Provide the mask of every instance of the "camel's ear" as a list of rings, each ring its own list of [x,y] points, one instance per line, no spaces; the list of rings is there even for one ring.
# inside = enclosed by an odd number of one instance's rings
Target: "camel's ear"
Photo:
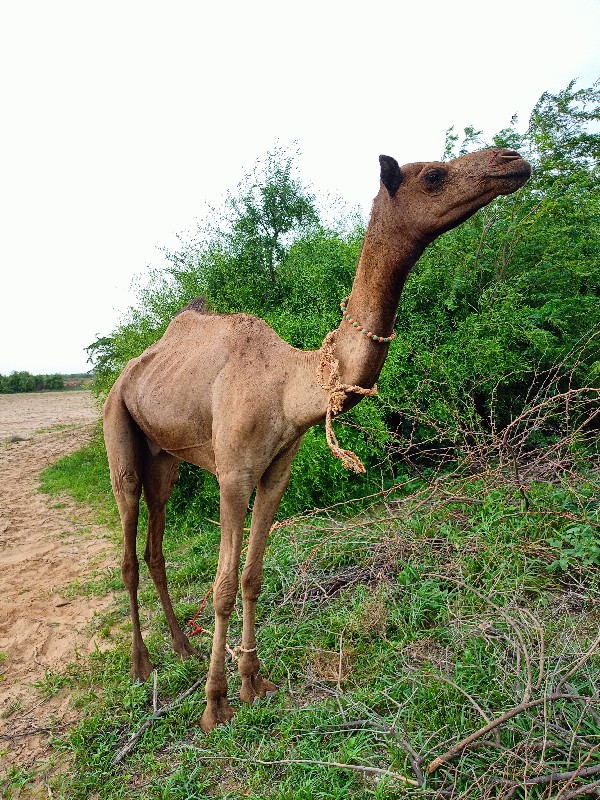
[[[379,160],[381,168],[381,181],[392,197],[395,195],[402,181],[402,176],[400,168],[396,160],[392,157],[384,155],[380,155]]]

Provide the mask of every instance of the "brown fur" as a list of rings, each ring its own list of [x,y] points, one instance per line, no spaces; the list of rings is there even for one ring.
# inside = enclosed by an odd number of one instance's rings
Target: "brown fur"
[[[175,316],[189,310],[202,314],[211,313],[207,303],[207,300],[205,296],[199,296],[190,301],[185,307],[176,312]]]
[[[289,479],[291,465],[307,429],[325,419],[328,397],[318,373],[322,351],[301,351],[288,345],[263,321],[247,314],[206,315],[204,302],[193,301],[171,323],[161,339],[128,364],[108,396],[104,411],[104,428],[113,488],[122,521],[124,540],[122,575],[129,594],[133,625],[132,676],[145,681],[152,669],[141,634],[137,599],[138,565],[135,548],[139,499],[143,490],[149,513],[145,558],[160,597],[175,650],[184,657],[195,652],[176,621],[168,594],[162,545],[166,504],[176,480],[180,459],[212,471],[219,480],[221,541],[214,591],[215,629],[206,688],[207,705],[200,724],[205,731],[231,718],[224,664],[227,627],[237,593],[243,527],[251,492],[256,489],[247,556],[242,574],[243,628],[239,668],[242,700],[250,702],[276,688],[259,673],[254,621],[256,604],[261,588],[263,555],[269,530]],[[480,151],[446,162],[410,164],[400,168],[392,157],[381,157],[381,188],[375,199],[348,306],[348,313],[373,332],[385,337],[391,334],[401,291],[411,269],[427,245],[441,233],[457,225],[499,195],[511,193],[527,182],[531,169],[516,152],[501,149]],[[333,336],[343,384],[373,387],[387,355],[389,345],[369,340],[344,320]],[[343,406],[345,411],[361,399],[352,394]]]

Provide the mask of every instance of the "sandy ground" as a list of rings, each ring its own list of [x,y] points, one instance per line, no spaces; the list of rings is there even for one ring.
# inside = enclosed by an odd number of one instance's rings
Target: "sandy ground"
[[[46,698],[32,684],[45,678],[48,672],[59,672],[80,653],[85,653],[96,645],[92,635],[94,615],[110,606],[113,598],[91,599],[69,593],[69,588],[77,581],[82,584],[92,572],[116,564],[116,549],[107,532],[95,526],[88,513],[66,498],[57,499],[38,492],[40,472],[61,457],[81,447],[89,438],[98,413],[88,392],[57,393],[0,395],[0,764],[30,767],[44,761],[50,725],[67,726],[75,720],[76,714],[65,693]]]

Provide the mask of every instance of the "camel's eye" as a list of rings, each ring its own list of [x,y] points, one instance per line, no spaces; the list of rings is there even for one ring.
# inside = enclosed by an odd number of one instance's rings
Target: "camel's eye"
[[[424,174],[423,180],[427,188],[431,189],[435,189],[440,188],[443,183],[445,176],[444,170],[440,169],[433,169]]]

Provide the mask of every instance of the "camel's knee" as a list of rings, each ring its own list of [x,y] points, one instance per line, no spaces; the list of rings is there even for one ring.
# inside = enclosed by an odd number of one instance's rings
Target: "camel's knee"
[[[244,599],[256,602],[260,595],[262,587],[262,568],[258,567],[250,568],[246,567],[243,572],[241,582],[242,592]]]
[[[115,467],[110,470],[111,484],[115,495],[126,500],[131,500],[137,503],[141,494],[142,482],[137,470],[133,467]]]
[[[123,558],[121,568],[122,579],[126,589],[130,592],[136,592],[139,584],[139,566],[137,558],[133,558],[126,555]]]
[[[224,674],[213,675],[209,672],[205,686],[205,695],[209,700],[227,696],[227,688],[228,690],[227,680]]]
[[[232,572],[217,577],[213,592],[213,607],[216,614],[229,617],[233,610],[237,594],[238,584],[236,572]]]

